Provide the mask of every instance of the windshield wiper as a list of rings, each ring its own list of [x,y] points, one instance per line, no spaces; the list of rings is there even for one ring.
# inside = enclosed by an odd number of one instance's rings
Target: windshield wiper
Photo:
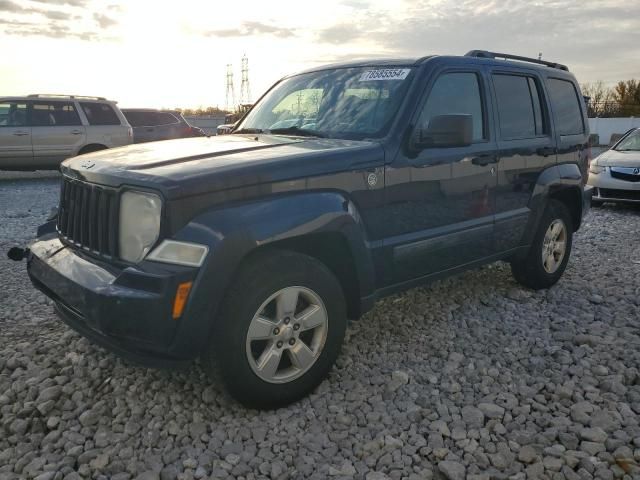
[[[269,130],[265,130],[264,133],[277,134],[282,134],[286,135],[288,134],[298,136],[306,136],[311,137],[326,138],[326,135],[320,132],[314,130],[308,129],[304,129],[297,126],[291,126],[293,127],[271,129]]]
[[[237,130],[232,132],[232,134],[259,134],[264,132],[264,130],[263,129],[255,128],[245,128],[243,129]]]

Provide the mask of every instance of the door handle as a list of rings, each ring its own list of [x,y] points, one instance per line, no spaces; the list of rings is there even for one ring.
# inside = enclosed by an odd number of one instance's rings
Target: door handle
[[[471,163],[475,165],[482,166],[486,166],[493,163],[497,163],[497,156],[495,155],[480,155],[473,158],[472,157]]]
[[[548,157],[549,155],[553,155],[556,153],[556,149],[552,147],[541,147],[536,150],[536,154],[541,156]]]
[[[70,133],[73,135],[79,135],[83,133],[81,130],[72,130]]]
[[[25,136],[29,135],[29,132],[25,131],[16,131],[12,133],[14,134],[12,135],[17,136]]]
[[[149,132],[153,132],[154,130],[154,128],[146,128],[146,131]]]

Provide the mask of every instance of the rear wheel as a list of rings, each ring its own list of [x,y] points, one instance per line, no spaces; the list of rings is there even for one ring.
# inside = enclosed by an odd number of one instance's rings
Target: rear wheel
[[[78,153],[78,155],[81,155],[106,149],[108,148],[104,145],[96,144],[92,144],[82,147]]]
[[[256,258],[242,268],[230,289],[216,321],[215,335],[204,357],[205,368],[216,378],[221,378],[231,395],[246,406],[260,408],[273,408],[288,404],[311,392],[328,374],[340,350],[346,326],[346,306],[340,283],[327,267],[315,259],[298,253],[273,250]]]
[[[543,215],[528,254],[522,258],[512,260],[511,267],[514,278],[523,285],[536,290],[550,287],[560,279],[566,267],[571,253],[573,229],[571,216],[566,206],[557,200],[551,200],[544,211]]]

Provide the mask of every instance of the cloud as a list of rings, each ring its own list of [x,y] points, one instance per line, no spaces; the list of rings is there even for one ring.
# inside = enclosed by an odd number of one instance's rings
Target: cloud
[[[51,5],[68,5],[74,7],[85,7],[89,0],[32,0],[33,2]]]
[[[257,36],[262,36],[266,35],[273,36],[280,38],[286,38],[296,36],[296,32],[295,29],[285,27],[281,27],[256,21],[244,21],[239,27],[227,29],[211,30],[204,32],[204,35],[223,38],[234,37]]]
[[[357,25],[353,24],[339,24],[323,29],[318,33],[317,38],[320,42],[339,45],[359,39],[362,33]]]
[[[101,28],[108,28],[114,26],[118,24],[118,21],[106,15],[99,13],[95,12],[93,16],[95,21],[98,23]]]
[[[111,27],[119,23],[116,19],[98,12],[92,13],[88,6],[89,0],[33,0],[27,7],[12,0],[0,0],[0,11],[10,16],[1,19],[0,24],[2,28],[0,32],[10,35],[25,36],[38,36],[56,39],[73,38],[88,41],[95,40],[98,36],[97,32],[83,30],[78,28],[82,23],[83,18],[92,17],[102,29]],[[44,4],[61,8],[60,10],[54,10],[44,7]],[[117,13],[118,9],[112,9],[109,5],[109,10]]]
[[[0,11],[4,12],[15,13],[20,13],[28,10],[24,8],[24,7],[10,0],[0,0]]]

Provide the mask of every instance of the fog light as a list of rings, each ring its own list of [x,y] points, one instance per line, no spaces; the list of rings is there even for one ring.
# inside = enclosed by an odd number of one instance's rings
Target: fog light
[[[174,320],[180,318],[183,312],[189,294],[192,286],[193,282],[188,282],[180,283],[177,289],[173,306],[173,312],[172,316]]]
[[[165,240],[147,256],[147,260],[166,263],[186,266],[199,267],[201,266],[208,252],[208,246],[185,242],[170,240]]]

